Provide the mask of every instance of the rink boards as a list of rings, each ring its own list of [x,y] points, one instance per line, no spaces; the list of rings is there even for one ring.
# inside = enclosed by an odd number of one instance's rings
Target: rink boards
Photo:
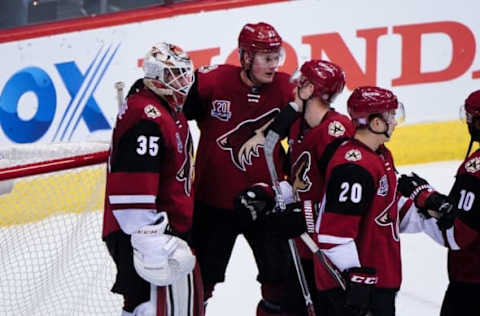
[[[203,4],[185,3],[179,6],[162,7],[61,22],[6,31],[0,35],[3,75],[0,79],[0,145],[21,143],[81,141],[91,139],[108,139],[117,113],[115,82],[123,80],[128,88],[142,73],[141,68],[142,58],[150,46],[157,41],[173,42],[188,51],[197,65],[228,63],[238,64],[237,33],[246,22],[265,21],[275,26],[283,37],[286,59],[280,70],[290,72],[307,60],[313,58],[329,59],[341,65],[345,70],[347,77],[347,89],[332,105],[344,113],[346,99],[353,88],[360,85],[379,85],[393,90],[405,105],[407,119],[390,144],[400,164],[462,158],[468,139],[467,131],[458,120],[459,107],[470,92],[478,88],[480,63],[476,51],[480,37],[480,22],[474,13],[480,9],[480,3],[464,0],[454,3],[450,1],[403,1],[399,3],[389,3],[380,0],[370,1],[368,7],[361,2],[328,2],[310,0],[296,1],[262,1],[240,0],[232,2],[217,1]],[[194,130],[194,136],[198,141],[198,131]]]

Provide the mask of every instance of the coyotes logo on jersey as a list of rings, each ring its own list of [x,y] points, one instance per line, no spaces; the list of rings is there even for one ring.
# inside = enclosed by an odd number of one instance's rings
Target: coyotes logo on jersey
[[[471,159],[465,164],[465,170],[471,173],[474,173],[480,170],[480,157],[475,157]]]
[[[395,241],[399,241],[399,235],[398,218],[397,209],[391,206],[396,202],[396,197],[394,194],[394,197],[392,201],[375,219],[376,224],[383,227],[390,227],[391,229],[392,236]]]
[[[306,192],[310,190],[312,184],[307,174],[310,169],[311,165],[311,156],[309,152],[305,150],[298,158],[295,162],[292,167],[293,172],[292,176],[294,193],[298,196],[298,192]]]
[[[194,152],[193,147],[193,143],[191,137],[189,133],[187,133],[186,143],[184,147],[185,151],[185,159],[181,166],[176,175],[176,179],[181,182],[184,182],[184,189],[187,196],[190,196],[192,184],[194,176],[194,169],[192,166]]]
[[[263,132],[273,120],[275,116],[280,110],[276,108],[267,112],[256,118],[243,121],[232,130],[219,137],[216,142],[221,149],[230,152],[231,159],[235,166],[241,170],[246,172],[246,165],[252,165],[252,157],[259,157],[259,149],[264,146],[265,138]]]

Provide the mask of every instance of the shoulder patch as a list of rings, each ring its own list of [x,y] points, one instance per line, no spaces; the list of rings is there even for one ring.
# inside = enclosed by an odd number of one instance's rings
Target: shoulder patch
[[[144,109],[144,111],[147,116],[148,117],[154,119],[161,116],[161,112],[153,105],[149,104]]]
[[[480,157],[474,157],[465,163],[465,168],[467,172],[474,173],[480,170]]]
[[[207,73],[219,67],[217,66],[219,65],[211,65],[209,66],[201,66],[198,70],[198,72],[203,73]]]
[[[222,121],[229,121],[232,115],[230,108],[231,102],[227,100],[213,100],[212,103],[211,116],[217,118]]]
[[[362,159],[362,156],[360,151],[356,149],[352,149],[345,153],[345,159],[348,161],[358,161]]]
[[[343,124],[342,124],[338,121],[333,121],[329,123],[328,127],[328,131],[329,135],[336,137],[339,137],[344,135],[346,130]]]
[[[377,195],[382,196],[386,196],[388,193],[389,188],[387,176],[385,175],[383,175],[379,181],[377,193]]]

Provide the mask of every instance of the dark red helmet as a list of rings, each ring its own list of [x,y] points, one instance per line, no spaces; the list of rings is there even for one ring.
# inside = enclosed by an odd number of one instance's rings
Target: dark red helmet
[[[480,142],[480,122],[479,124],[480,118],[480,89],[471,93],[465,101],[464,109],[466,113],[465,114],[469,132],[470,132],[473,141]],[[470,151],[470,146],[467,155],[467,157]]]
[[[480,117],[480,89],[476,91],[472,92],[465,101],[465,112],[473,117]]]
[[[300,80],[300,85],[302,85],[304,80],[307,80],[315,86],[313,96],[321,98],[325,103],[332,103],[336,96],[343,91],[345,84],[345,75],[343,70],[337,65],[331,62],[322,60],[310,60],[303,64],[300,70],[302,76]]]
[[[242,50],[254,53],[259,52],[271,52],[280,50],[282,45],[282,39],[275,29],[271,25],[261,22],[256,24],[246,24],[242,29],[239,35],[238,42],[238,46],[240,50]]]
[[[396,96],[391,91],[379,87],[369,86],[355,88],[354,90],[348,99],[347,104],[348,112],[354,123],[357,126],[367,125],[369,117],[373,114],[380,114],[394,110],[395,110],[400,106]]]

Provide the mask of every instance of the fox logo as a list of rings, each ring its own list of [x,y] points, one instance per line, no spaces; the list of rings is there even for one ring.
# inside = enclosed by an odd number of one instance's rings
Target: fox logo
[[[385,227],[386,227],[390,226],[392,233],[392,237],[393,237],[395,241],[399,241],[398,222],[397,224],[398,218],[397,214],[393,214],[392,207],[391,207],[394,202],[393,201],[390,205],[375,218],[375,222],[379,225]]]
[[[243,171],[246,171],[246,165],[252,165],[252,156],[259,157],[259,149],[264,146],[265,137],[264,137],[263,133],[275,116],[280,110],[275,108],[254,119],[246,120],[242,122],[234,129],[217,138],[216,142],[221,149],[230,152],[232,161],[236,167]]]
[[[182,165],[178,171],[176,175],[177,181],[184,182],[184,190],[187,196],[190,196],[192,184],[194,176],[194,169],[192,165],[194,152],[193,149],[193,143],[190,135],[188,132],[186,143],[184,147],[185,151],[185,159]]]
[[[307,174],[310,169],[311,163],[311,156],[309,152],[305,150],[298,158],[295,162],[292,167],[293,172],[292,176],[293,182],[293,189],[296,195],[298,195],[297,191],[298,192],[306,192],[310,190],[312,184]]]

